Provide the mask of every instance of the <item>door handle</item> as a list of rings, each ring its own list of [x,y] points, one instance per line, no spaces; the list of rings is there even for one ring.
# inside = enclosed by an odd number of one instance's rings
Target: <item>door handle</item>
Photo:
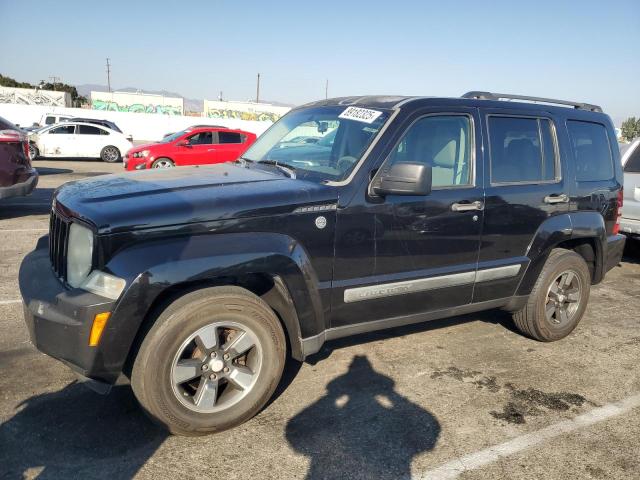
[[[462,212],[478,210],[483,210],[484,206],[483,202],[479,201],[475,201],[470,203],[455,203],[451,205],[451,210],[457,212]]]
[[[211,148],[206,151],[208,152],[212,152],[217,150],[213,148],[212,148]]]
[[[568,195],[564,194],[559,194],[561,195],[555,195],[545,196],[544,201],[545,203],[549,204],[568,203],[569,199]]]

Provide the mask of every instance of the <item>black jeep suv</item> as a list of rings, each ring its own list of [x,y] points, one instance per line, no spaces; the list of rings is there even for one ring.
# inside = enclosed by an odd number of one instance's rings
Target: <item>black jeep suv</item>
[[[625,240],[617,232],[622,200],[622,174],[613,123],[596,105],[473,91],[461,98],[353,97],[325,100],[298,107],[279,120],[235,163],[103,176],[65,184],[54,194],[49,233],[25,259],[19,272],[27,326],[36,348],[64,362],[95,387],[106,391],[122,372],[129,377],[136,396],[149,415],[175,433],[197,435],[233,427],[255,415],[273,395],[288,357],[301,361],[321,348],[325,341],[344,336],[498,307],[512,312],[516,326],[527,336],[545,342],[567,337],[585,313],[590,289],[620,260]],[[323,137],[313,151],[288,140],[301,135]]]

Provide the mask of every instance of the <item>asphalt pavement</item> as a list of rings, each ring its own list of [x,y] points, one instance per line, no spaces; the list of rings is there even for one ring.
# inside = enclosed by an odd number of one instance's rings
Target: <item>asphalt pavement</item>
[[[212,436],[196,438],[170,437],[145,418],[124,380],[107,396],[100,396],[79,385],[68,368],[32,348],[23,321],[17,278],[19,263],[47,230],[50,199],[55,188],[65,182],[89,176],[123,171],[122,166],[92,161],[39,161],[34,162],[42,177],[33,196],[0,202],[0,479],[27,478],[132,478],[304,479],[443,478],[486,479],[510,478],[581,479],[640,479],[640,242],[629,242],[622,264],[608,274],[604,283],[593,288],[586,315],[574,333],[562,341],[546,344],[527,339],[516,332],[507,313],[492,311],[359,336],[329,343],[305,364],[291,363],[274,399],[261,413],[241,427]]]

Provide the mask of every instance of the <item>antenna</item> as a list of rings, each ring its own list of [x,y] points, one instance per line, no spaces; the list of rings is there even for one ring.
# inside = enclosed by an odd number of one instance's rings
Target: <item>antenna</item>
[[[330,80],[326,79],[325,86],[325,99],[328,99],[328,95],[329,81]]]

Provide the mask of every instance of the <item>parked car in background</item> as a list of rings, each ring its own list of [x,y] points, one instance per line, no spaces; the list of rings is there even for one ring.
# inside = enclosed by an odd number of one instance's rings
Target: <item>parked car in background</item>
[[[89,123],[67,121],[37,130],[29,135],[29,147],[31,158],[43,157],[62,158],[99,158],[106,162],[114,163],[121,160],[123,156],[133,145],[123,134],[105,127]]]
[[[635,140],[630,144],[621,145],[622,162],[624,173],[624,205],[622,211],[622,215],[620,228],[621,232],[634,236],[640,235],[640,138]]]
[[[187,129],[204,128],[218,128],[225,129],[229,128],[224,126],[218,125],[202,124],[200,125],[193,125],[189,127],[187,127]],[[168,132],[163,135],[163,139],[169,136],[174,134],[176,132]]]
[[[40,126],[46,126],[55,124],[60,122],[66,119],[70,119],[73,116],[62,114],[48,113],[42,115],[40,122]]]
[[[125,133],[113,122],[108,120],[100,119],[86,118],[75,117],[67,119],[63,119],[62,122],[69,122],[67,121],[88,123],[102,126],[110,129],[120,133]],[[133,141],[132,135],[128,135],[124,134],[129,141]]]
[[[124,160],[126,170],[137,170],[155,168],[168,168],[187,165],[199,165],[221,163],[236,160],[256,139],[256,135],[249,132],[218,127],[205,126],[187,129],[173,134],[166,137],[158,143],[139,146],[130,150]]]
[[[29,195],[37,185],[38,181],[38,175],[36,170],[32,167],[29,154],[28,142],[26,134],[17,127],[0,116],[0,199],[12,197]]]

